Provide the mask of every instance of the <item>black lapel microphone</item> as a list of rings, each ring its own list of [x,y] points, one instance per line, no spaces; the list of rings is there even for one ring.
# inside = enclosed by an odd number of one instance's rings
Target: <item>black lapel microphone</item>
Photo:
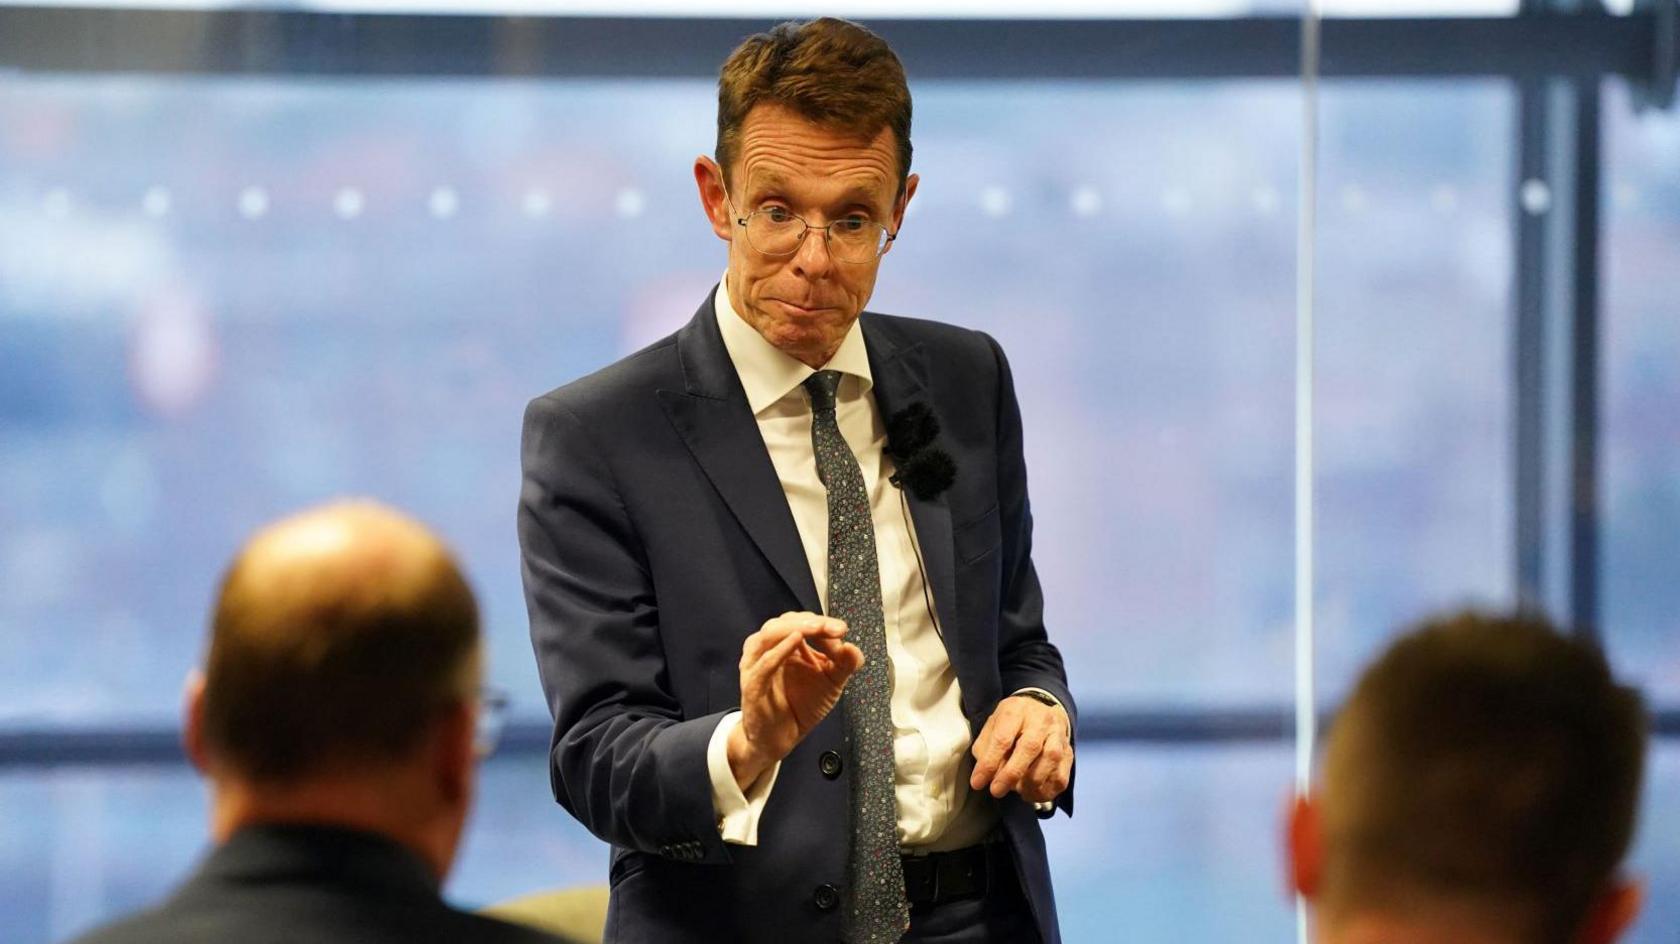
[[[896,470],[889,480],[894,486],[907,490],[921,500],[929,500],[948,489],[954,482],[956,471],[954,459],[946,451],[934,447],[940,428],[938,420],[926,403],[917,401],[896,412],[888,419],[886,451],[894,461]]]

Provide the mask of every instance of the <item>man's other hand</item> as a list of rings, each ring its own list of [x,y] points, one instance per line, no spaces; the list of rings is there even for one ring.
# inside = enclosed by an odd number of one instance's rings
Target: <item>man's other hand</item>
[[[1069,719],[1065,710],[1025,696],[1010,696],[1001,701],[973,743],[972,752],[976,760],[970,783],[973,790],[988,789],[993,797],[1000,798],[1015,790],[1029,803],[1051,802],[1066,789],[1070,780],[1073,762]]]
[[[836,706],[848,679],[864,663],[864,654],[857,646],[843,641],[847,628],[843,621],[815,614],[789,612],[772,619],[745,640],[739,665],[742,721],[730,734],[726,751],[731,769],[743,791],[785,756]]]

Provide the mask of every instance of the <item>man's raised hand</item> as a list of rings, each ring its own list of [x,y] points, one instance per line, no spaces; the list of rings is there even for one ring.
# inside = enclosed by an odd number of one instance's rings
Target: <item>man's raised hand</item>
[[[729,735],[727,757],[738,784],[744,790],[791,751],[837,704],[847,681],[865,660],[860,648],[843,640],[847,629],[843,621],[807,612],[789,612],[770,620],[745,640],[739,665],[742,721]]]

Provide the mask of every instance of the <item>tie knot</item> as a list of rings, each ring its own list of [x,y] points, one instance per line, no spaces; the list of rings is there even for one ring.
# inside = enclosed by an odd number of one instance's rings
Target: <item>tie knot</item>
[[[810,399],[814,413],[835,410],[837,390],[842,376],[840,372],[832,370],[823,370],[815,373],[805,380],[802,385],[806,390]]]

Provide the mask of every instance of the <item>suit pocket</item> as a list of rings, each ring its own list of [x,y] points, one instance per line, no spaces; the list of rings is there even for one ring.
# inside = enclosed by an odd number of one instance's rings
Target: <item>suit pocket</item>
[[[998,508],[994,505],[984,513],[953,528],[953,542],[958,566],[967,566],[996,551],[1001,546],[1001,534]]]

